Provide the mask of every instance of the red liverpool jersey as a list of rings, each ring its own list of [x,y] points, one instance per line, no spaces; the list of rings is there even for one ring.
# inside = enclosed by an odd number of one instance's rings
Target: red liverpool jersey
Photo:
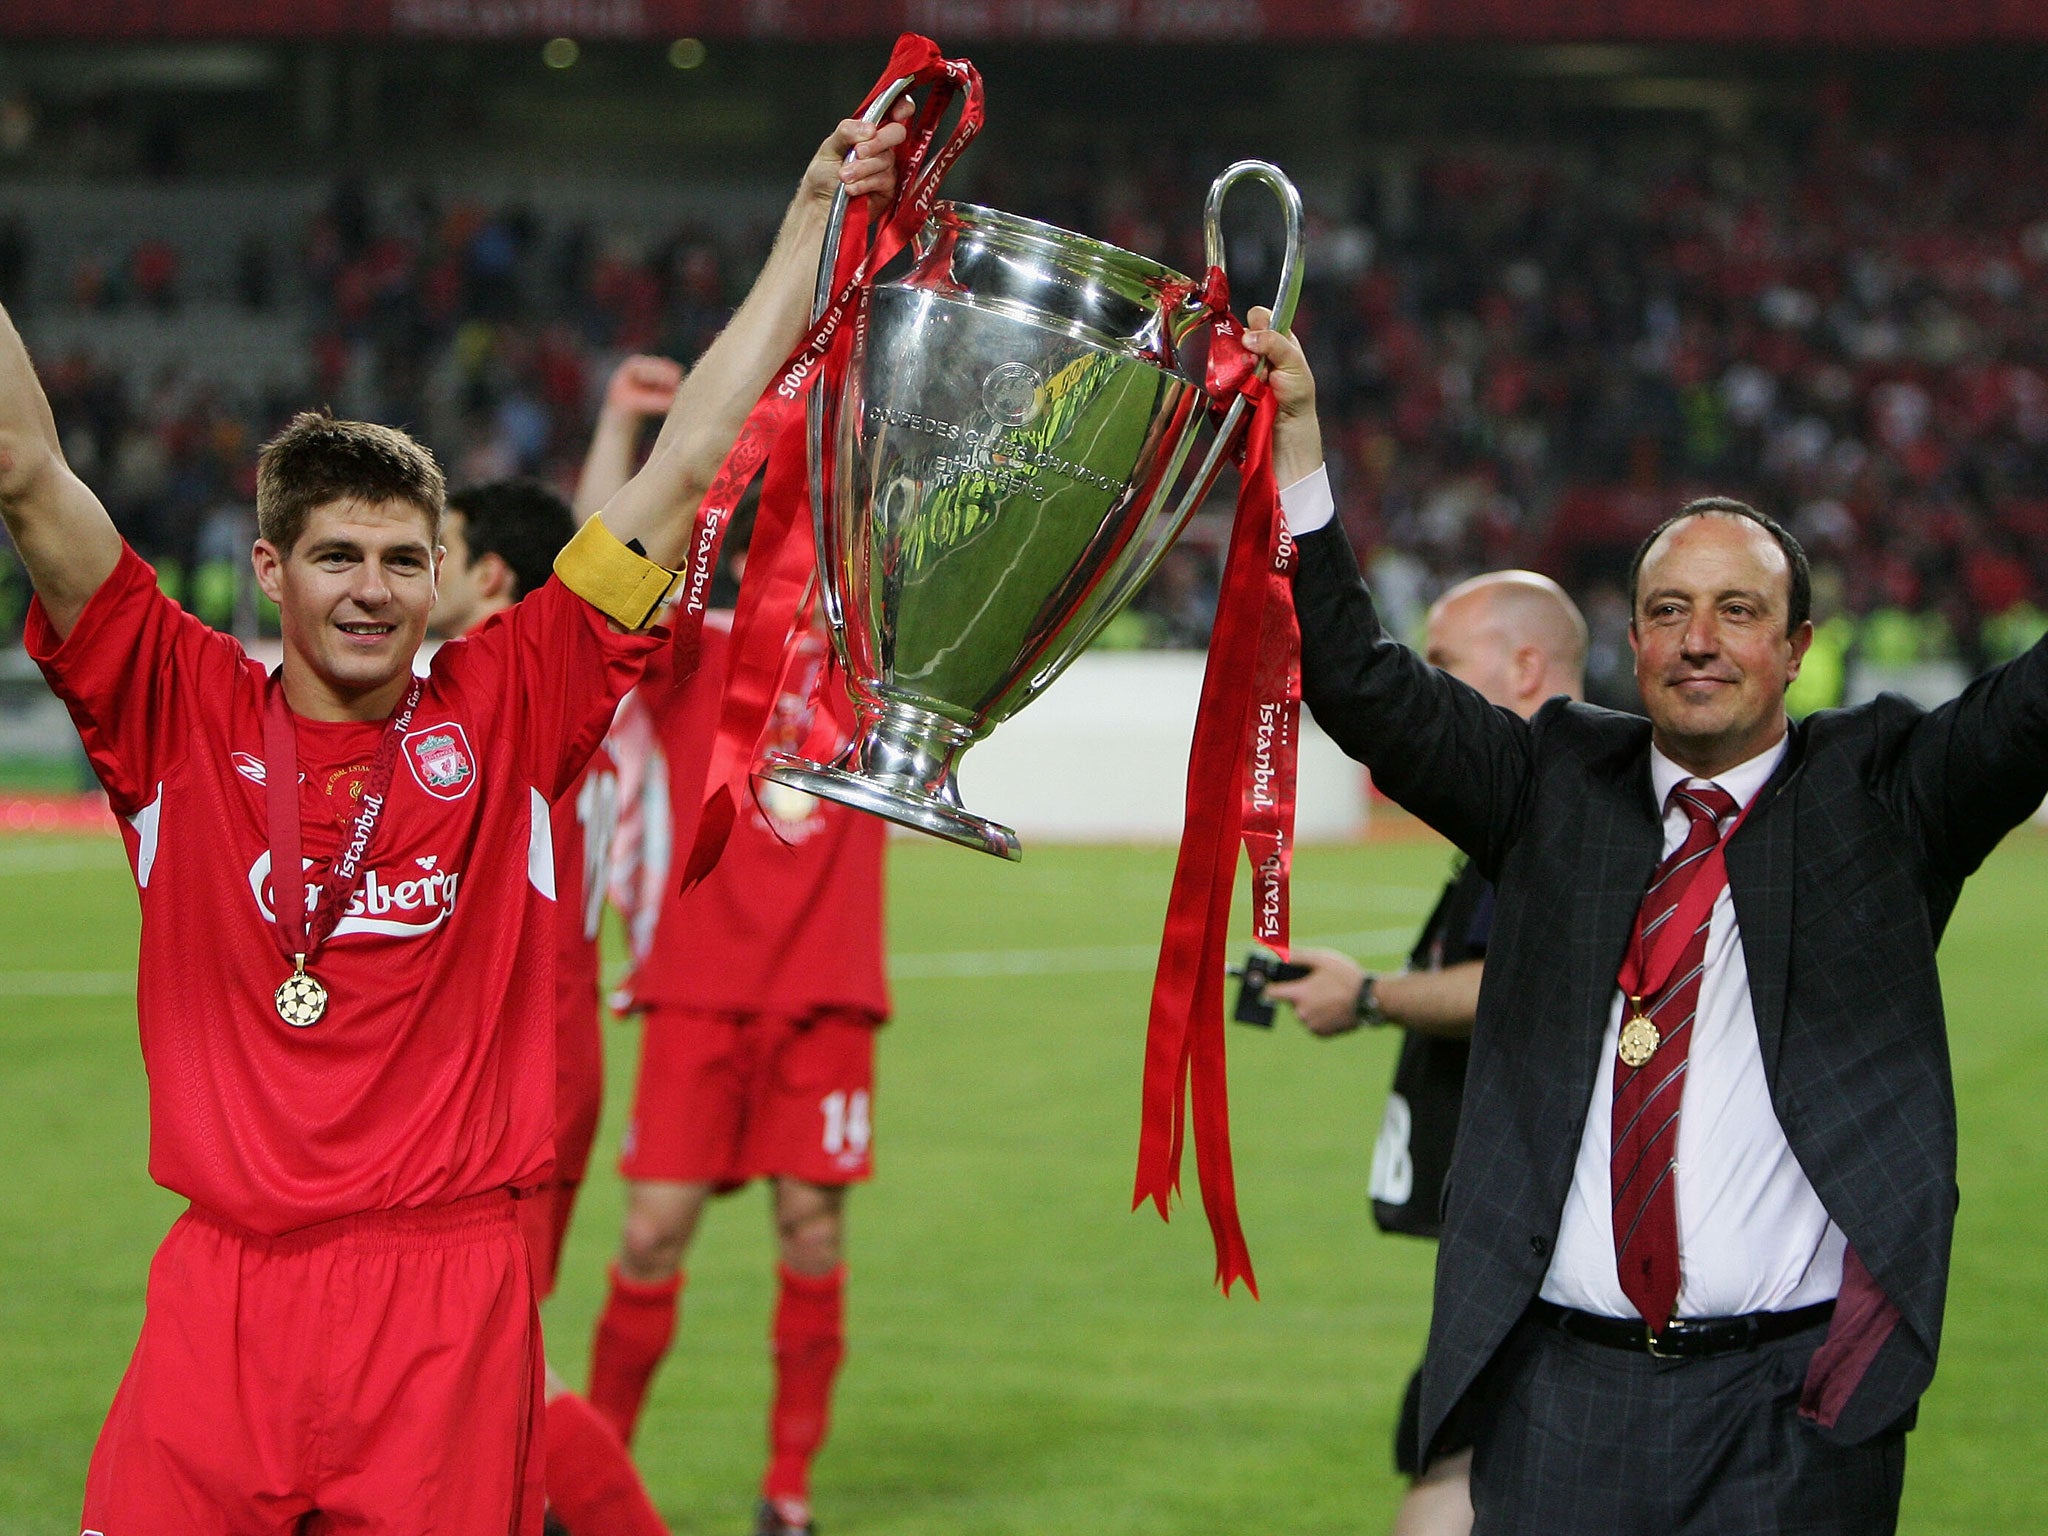
[[[553,1160],[556,909],[550,805],[574,782],[656,637],[613,634],[603,617],[555,581],[436,654],[354,896],[311,969],[331,992],[325,1017],[303,1030],[280,1019],[271,994],[290,969],[274,929],[264,789],[264,706],[277,682],[239,648],[159,594],[152,571],[129,550],[61,645],[39,606],[32,608],[25,641],[71,712],[123,829],[141,900],[138,1018],[151,1098],[151,1176],[242,1227],[273,1234],[359,1211],[438,1204],[495,1189],[537,1186]],[[296,720],[304,848],[310,882],[323,877],[351,820],[384,724]]]
[[[880,818],[795,792],[756,783],[758,794],[741,809],[720,863],[697,887],[678,894],[676,870],[667,871],[652,940],[625,989],[632,1006],[662,1005],[721,1011],[762,1011],[799,1015],[834,1006],[886,1018],[889,1004],[883,969],[883,853],[888,829]],[[701,660],[693,675],[677,682],[665,670],[666,650],[651,659],[641,696],[651,714],[666,773],[648,773],[644,781],[662,797],[673,836],[648,835],[645,858],[671,846],[678,868],[687,853],[699,813],[730,639],[726,624],[705,626]],[[823,637],[813,635],[794,671],[794,686],[778,707],[763,748],[797,749],[807,737],[810,684],[825,657]],[[824,689],[839,725],[833,751],[851,732],[851,712],[836,686]]]
[[[619,774],[609,751],[601,744],[571,789],[553,808],[553,829],[557,891],[557,1008],[566,1031],[572,1019],[596,1017],[599,994],[599,934],[608,878],[610,852],[618,817]]]

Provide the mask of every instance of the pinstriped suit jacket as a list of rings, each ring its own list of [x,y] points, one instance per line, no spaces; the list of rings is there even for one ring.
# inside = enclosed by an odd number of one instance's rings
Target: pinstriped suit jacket
[[[1847,1238],[1870,1305],[1838,1308],[1835,1331],[1817,1356],[1805,1402],[1827,1435],[1853,1443],[1911,1412],[1932,1377],[1938,1349],[1956,1203],[1956,1121],[1935,949],[1966,876],[2048,793],[2048,640],[1931,713],[1893,695],[1795,724],[1789,750],[1727,853],[1771,1104],[1804,1171]],[[1452,839],[1497,886],[1497,902],[1446,1206],[1422,1396],[1422,1444],[1431,1445],[1452,1406],[1474,1384],[1544,1281],[1599,1068],[1601,1042],[1630,925],[1661,850],[1661,822],[1650,785],[1648,721],[1555,698],[1527,723],[1430,666],[1384,633],[1343,532],[1335,526],[1301,538],[1296,594],[1303,640],[1303,693],[1316,720],[1394,800]]]

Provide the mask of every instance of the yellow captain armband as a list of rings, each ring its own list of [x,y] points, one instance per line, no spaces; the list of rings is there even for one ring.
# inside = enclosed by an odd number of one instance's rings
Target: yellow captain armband
[[[553,569],[566,587],[625,629],[639,632],[655,622],[663,599],[680,576],[622,543],[605,526],[600,515],[588,520],[556,557]]]

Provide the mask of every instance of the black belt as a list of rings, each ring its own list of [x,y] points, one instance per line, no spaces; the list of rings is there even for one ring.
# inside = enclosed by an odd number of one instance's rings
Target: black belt
[[[1614,1318],[1563,1307],[1539,1298],[1530,1304],[1529,1316],[1585,1342],[1667,1358],[1702,1358],[1746,1351],[1821,1324],[1831,1317],[1836,1303],[1828,1301],[1782,1312],[1759,1312],[1732,1317],[1673,1320],[1654,1335],[1641,1320]]]

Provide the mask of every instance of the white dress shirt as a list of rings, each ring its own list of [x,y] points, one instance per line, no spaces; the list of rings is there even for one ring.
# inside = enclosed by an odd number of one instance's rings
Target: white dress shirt
[[[1770,1102],[1732,895],[1724,887],[1713,907],[1678,1125],[1674,1180],[1681,1281],[1676,1310],[1681,1319],[1788,1310],[1837,1297],[1846,1238],[1829,1216],[1790,1148]],[[1610,1166],[1614,1066],[1625,1000],[1617,985],[1603,1041],[1601,1062],[1549,1271],[1539,1294],[1552,1303],[1613,1317],[1633,1318],[1638,1312],[1619,1286],[1613,1242]],[[1694,780],[1653,746],[1649,771],[1658,804],[1665,805],[1663,857],[1679,847],[1690,824],[1684,808],[1669,805],[1672,788]],[[1788,747],[1782,738],[1774,747],[1713,779],[1742,808],[1761,790]]]
[[[1335,513],[1334,497],[1328,477],[1327,464],[1322,464],[1305,476],[1279,491],[1279,498],[1284,520],[1291,535],[1298,537],[1317,530],[1329,522]]]

